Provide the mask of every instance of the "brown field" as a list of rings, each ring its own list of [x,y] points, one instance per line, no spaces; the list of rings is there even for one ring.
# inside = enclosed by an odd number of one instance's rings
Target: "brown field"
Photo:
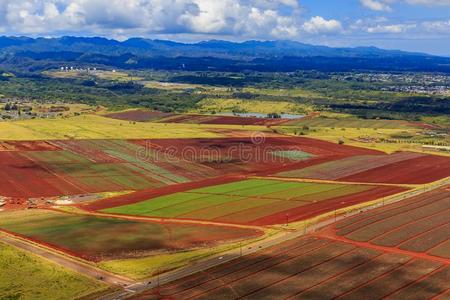
[[[450,191],[443,189],[439,189],[431,192],[368,212],[345,220],[337,224],[335,229],[337,235],[359,242],[369,243],[375,245],[386,247],[394,247],[402,250],[423,253],[430,255],[439,256],[445,258],[450,258],[450,221],[449,217],[450,201]]]
[[[450,283],[445,279],[450,270],[448,264],[431,260],[416,258],[403,254],[381,251],[365,247],[359,247],[349,243],[331,240],[326,238],[308,236],[292,240],[199,273],[133,297],[133,299],[274,299],[382,299],[410,299],[400,297],[409,296],[415,299],[428,299],[444,293],[450,287]]]

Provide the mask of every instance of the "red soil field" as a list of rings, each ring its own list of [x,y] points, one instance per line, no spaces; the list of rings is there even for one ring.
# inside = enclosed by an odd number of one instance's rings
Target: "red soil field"
[[[53,144],[49,142],[45,141],[2,141],[4,142],[0,142],[0,151],[52,151],[61,150],[60,148]]]
[[[96,211],[119,206],[136,203],[145,200],[174,193],[182,192],[197,188],[228,183],[245,179],[245,176],[239,175],[232,175],[228,176],[223,176],[205,180],[193,182],[177,184],[177,185],[168,186],[157,189],[149,189],[135,192],[130,194],[104,199],[90,203],[77,205],[82,209],[90,211]]]
[[[101,217],[63,213],[53,210],[33,210],[29,211],[13,212],[4,217],[8,220],[4,223],[0,218],[0,231],[47,246],[80,258],[97,262],[105,259],[128,258],[136,257],[169,251],[180,251],[211,246],[228,241],[234,241],[262,236],[263,232],[255,229],[236,228],[221,226],[209,226],[198,224],[179,224],[167,222],[143,221],[133,221],[114,218]]]
[[[92,192],[154,188],[187,180],[194,181],[231,174],[263,174],[294,168],[299,168],[343,157],[359,154],[381,155],[380,152],[304,138],[274,137],[263,138],[261,144],[256,143],[249,137],[243,138],[163,140],[107,141],[103,140],[93,141],[66,141],[6,142],[1,145],[9,151],[0,151],[0,170],[3,180],[0,184],[0,195],[21,198],[77,194]],[[156,160],[151,155],[146,162],[139,163],[136,157],[139,146],[149,147],[154,152],[160,151],[166,154],[174,150],[176,161],[172,162],[167,157]],[[287,151],[295,150],[310,153],[311,157],[296,161],[274,155],[271,151]],[[192,160],[180,160],[187,149],[195,154]],[[121,176],[129,184],[121,189],[121,182],[114,181]],[[105,184],[91,184],[103,180]],[[120,170],[114,164],[123,164]],[[50,152],[55,151],[55,158]],[[73,161],[67,158],[73,156]]]
[[[167,153],[172,157],[177,159],[181,158],[203,164],[214,169],[229,172],[257,172],[266,171],[266,173],[274,173],[278,170],[301,168],[314,164],[354,155],[382,155],[382,152],[350,146],[340,145],[324,141],[299,137],[283,137],[264,137],[259,141],[255,138],[248,137],[232,138],[198,139],[168,139],[136,140],[132,141],[139,145],[153,149],[163,154]],[[294,161],[290,159],[274,156],[271,153],[277,151],[300,151],[312,155],[310,158],[299,161]]]
[[[362,242],[367,242],[375,245],[387,247],[394,247],[403,250],[414,252],[425,253],[446,258],[450,257],[450,221],[448,217],[450,208],[450,191],[443,189],[437,189],[437,190],[409,199],[390,205],[366,212],[337,224],[335,228],[336,234],[351,240]]]
[[[364,247],[357,247],[349,243],[338,242],[323,238],[306,236],[289,241],[212,268],[165,285],[136,296],[131,299],[282,299],[332,299],[339,298],[362,299],[383,298],[402,299],[395,296],[408,295],[417,290],[417,296],[427,297],[413,299],[429,299],[446,291],[450,286],[445,277],[449,268],[441,263],[420,259],[414,259],[406,255],[384,252]],[[373,288],[381,287],[375,291],[377,297],[373,297]],[[424,286],[428,287],[423,290],[418,289]]]
[[[291,119],[275,119],[265,118],[247,117],[231,116],[209,115],[187,114],[174,114],[155,111],[135,110],[129,111],[108,114],[107,117],[116,119],[143,122],[149,121],[165,123],[183,123],[206,124],[236,125],[259,125],[266,126],[279,125],[286,122],[291,121]]]
[[[63,176],[57,176],[51,173],[46,169],[25,157],[18,152],[11,152],[0,152],[0,179],[0,195],[17,198],[41,197],[70,194],[84,194],[85,190],[66,181]]]
[[[422,184],[431,182],[450,176],[450,157],[430,155],[419,157],[387,165],[349,176],[348,177],[340,178],[341,181],[352,181],[376,183],[397,183],[418,184]]]
[[[303,220],[310,218],[332,211],[342,208],[361,203],[381,198],[390,195],[405,191],[406,189],[398,187],[390,187],[382,186],[374,189],[353,194],[324,201],[313,203],[286,211],[268,216],[251,222],[251,225],[258,225],[283,224],[286,220],[286,215],[288,215],[288,221],[291,222]]]

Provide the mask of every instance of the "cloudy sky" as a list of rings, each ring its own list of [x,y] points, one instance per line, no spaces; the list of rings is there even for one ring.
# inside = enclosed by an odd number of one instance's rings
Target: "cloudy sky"
[[[372,45],[384,48],[426,52],[436,54],[450,56],[450,0],[0,0],[0,35],[55,36],[67,35],[86,36],[101,36],[123,40],[129,37],[143,37],[175,40],[188,42],[211,39],[223,39],[239,41],[251,39],[267,40],[282,39],[290,39],[309,43],[333,46],[365,46]]]

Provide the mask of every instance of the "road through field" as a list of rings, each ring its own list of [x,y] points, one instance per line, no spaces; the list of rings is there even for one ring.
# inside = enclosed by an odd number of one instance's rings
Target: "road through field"
[[[234,249],[227,252],[216,255],[183,268],[152,277],[145,282],[141,282],[130,285],[124,290],[107,295],[101,298],[103,300],[115,300],[126,299],[135,295],[188,276],[234,260],[246,255],[249,255],[276,245],[316,231],[352,215],[359,213],[355,212],[351,214],[344,214],[334,217],[328,218],[309,227],[303,227],[305,230],[287,230],[271,237],[245,246],[245,247]],[[386,203],[392,203],[416,196],[434,189],[443,187],[450,184],[450,177],[440,181],[426,185],[418,189],[408,191],[399,195],[394,195],[386,198]],[[371,204],[367,209],[379,207],[380,206]]]
[[[2,232],[0,234],[0,241],[35,254],[76,272],[98,279],[112,285],[118,285],[125,286],[134,282],[127,278],[110,273],[99,269],[94,266],[76,259],[71,258],[63,254],[58,253],[53,250],[42,247],[35,244],[9,235]]]

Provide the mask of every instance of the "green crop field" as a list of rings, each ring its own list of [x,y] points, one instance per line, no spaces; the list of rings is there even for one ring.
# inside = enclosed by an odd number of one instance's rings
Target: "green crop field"
[[[160,252],[170,250],[189,249],[213,244],[218,241],[239,239],[258,235],[258,231],[235,228],[231,229],[219,226],[202,226],[179,224],[165,224],[153,222],[140,222],[125,220],[63,213],[51,211],[37,210],[35,211],[21,211],[2,214],[0,221],[0,229],[4,229],[52,246],[78,256],[95,261],[106,259],[145,255],[156,251]]]
[[[370,190],[374,186],[358,185],[349,186],[344,184],[323,184],[253,179],[238,182],[196,189],[164,196],[133,204],[106,209],[105,212],[133,215],[173,218],[183,218],[238,223],[249,223],[255,220],[274,214],[318,202]]]
[[[0,242],[0,299],[31,299],[36,300],[40,299],[44,300],[51,299],[75,299],[105,290],[109,287],[98,281],[93,280],[63,268],[50,262],[23,251],[4,244]]]

